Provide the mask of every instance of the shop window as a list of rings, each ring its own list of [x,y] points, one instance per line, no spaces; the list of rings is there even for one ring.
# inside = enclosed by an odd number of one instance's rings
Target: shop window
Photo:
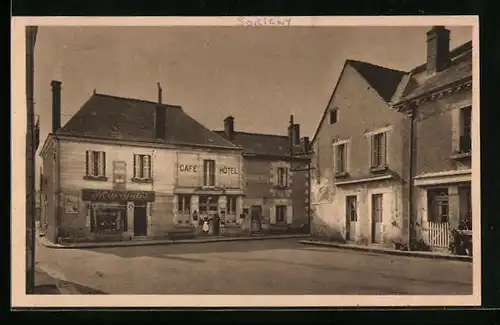
[[[86,150],[86,176],[94,178],[105,177],[106,175],[106,153],[102,151],[94,151]]]
[[[206,186],[215,186],[215,161],[213,160],[204,160],[203,181],[203,185]]]
[[[428,197],[428,221],[438,223],[445,223],[449,221],[449,203],[448,188],[438,188],[434,189],[429,189],[427,193]]]
[[[283,188],[287,187],[288,183],[288,171],[286,167],[281,167],[277,168],[277,186]]]
[[[94,204],[90,205],[90,211],[91,223],[90,227],[92,233],[109,234],[113,234],[120,233],[127,230],[127,226],[126,203],[120,204]]]
[[[216,196],[208,196],[204,195],[199,197],[199,208],[200,214],[215,214],[218,210],[218,197]]]
[[[286,214],[287,206],[279,205],[280,206],[276,206],[276,223],[278,224],[282,224],[286,223]]]
[[[227,213],[231,215],[236,215],[236,208],[237,200],[237,196],[228,196],[227,199]]]
[[[186,215],[190,215],[191,211],[191,196],[189,195],[179,195],[178,200],[178,212],[181,214]]]
[[[387,162],[386,161],[387,147],[386,149],[387,136],[385,132],[381,132],[373,135],[371,139],[371,168],[380,168],[385,166]]]
[[[134,179],[139,180],[150,180],[151,178],[151,155],[138,154],[134,154]]]
[[[357,212],[357,197],[355,196],[347,196],[346,199],[346,209],[347,219],[351,222],[356,222],[358,221]]]

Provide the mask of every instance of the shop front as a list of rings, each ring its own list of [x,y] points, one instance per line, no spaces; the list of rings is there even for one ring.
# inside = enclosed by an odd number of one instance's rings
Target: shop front
[[[88,189],[82,189],[81,200],[87,207],[87,224],[94,239],[108,239],[112,240],[121,239],[131,239],[135,237],[147,236],[150,216],[150,206],[155,200],[155,192],[151,191],[102,190]]]

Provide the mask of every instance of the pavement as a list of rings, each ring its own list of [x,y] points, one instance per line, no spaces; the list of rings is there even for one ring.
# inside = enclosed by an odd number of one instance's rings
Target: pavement
[[[257,235],[236,237],[214,236],[191,239],[179,239],[175,240],[167,239],[151,239],[131,240],[107,242],[86,242],[76,243],[56,244],[49,241],[44,237],[38,237],[38,241],[43,245],[47,247],[64,249],[85,248],[117,247],[148,246],[162,245],[183,244],[203,243],[222,242],[248,241],[276,239],[298,239],[311,237],[307,234],[294,234],[272,235],[264,235]]]
[[[362,294],[371,295],[400,294],[427,295],[472,294],[472,263],[450,260],[420,258],[306,245],[300,243],[295,239],[272,239],[257,241],[215,242],[200,244],[143,246],[127,247],[107,247],[83,249],[52,249],[37,243],[36,258],[38,263],[65,281],[102,293],[115,294],[241,294]]]
[[[312,240],[301,240],[298,242],[305,245],[309,245],[323,247],[329,247],[334,248],[368,252],[402,256],[408,256],[426,258],[435,259],[456,260],[461,261],[472,262],[472,256],[457,255],[453,255],[448,253],[432,251],[407,251],[397,250],[389,248],[385,248],[377,245],[360,245],[349,243],[345,244],[343,243],[331,242]]]

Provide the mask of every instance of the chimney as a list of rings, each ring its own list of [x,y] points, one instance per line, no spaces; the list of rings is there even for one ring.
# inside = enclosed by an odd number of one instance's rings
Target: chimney
[[[157,104],[155,110],[155,128],[156,138],[158,139],[165,140],[166,138],[166,106],[159,104]]]
[[[450,40],[450,31],[443,26],[433,26],[427,33],[427,74],[433,74],[442,71],[448,63],[450,58],[449,52]]]
[[[303,137],[302,140],[302,150],[304,153],[308,153],[309,152],[310,142],[309,137]]]
[[[300,145],[300,124],[295,124],[294,122],[294,118],[293,114],[289,116],[291,117],[290,118],[288,130],[288,136],[293,145]]]
[[[234,118],[233,116],[229,116],[224,119],[224,131],[225,135],[228,140],[233,140],[234,136]]]
[[[61,88],[62,82],[54,80],[51,82],[52,90],[52,133],[55,133],[61,126]]]
[[[160,83],[158,82],[157,81],[158,93],[158,103],[161,104],[162,104],[162,88]]]

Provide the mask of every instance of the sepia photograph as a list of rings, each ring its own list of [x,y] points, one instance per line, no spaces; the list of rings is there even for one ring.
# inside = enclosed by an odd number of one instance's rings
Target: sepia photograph
[[[12,303],[19,306],[325,306],[480,305],[480,259],[479,88],[478,21],[476,16],[376,17],[248,17],[64,18],[36,17],[14,18],[12,25],[12,196]]]

